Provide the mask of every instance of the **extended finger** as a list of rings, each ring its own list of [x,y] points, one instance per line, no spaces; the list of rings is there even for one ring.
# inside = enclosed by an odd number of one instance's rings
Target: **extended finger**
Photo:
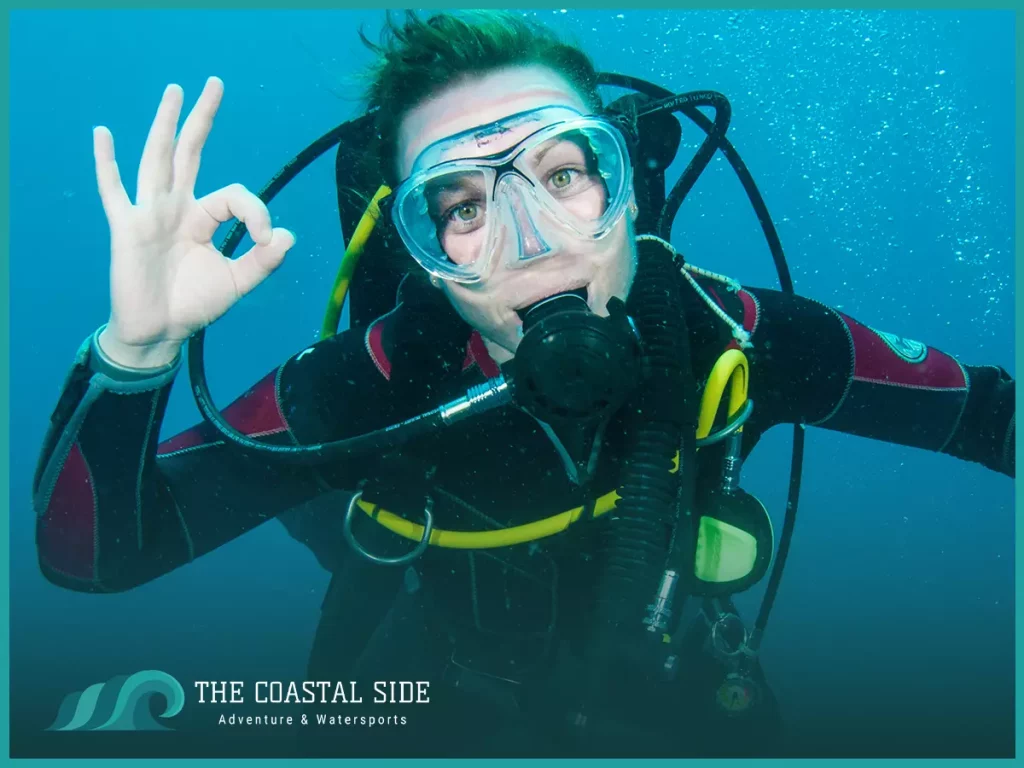
[[[237,219],[245,223],[248,233],[256,244],[269,245],[272,235],[271,217],[266,205],[260,198],[240,184],[233,184],[211,193],[196,202],[208,215],[205,228],[198,234],[203,238],[212,238],[219,224]]]
[[[105,213],[111,223],[131,206],[131,202],[123,186],[116,161],[112,135],[108,129],[102,126],[96,126],[93,131],[93,148],[98,190]]]
[[[223,96],[223,83],[219,78],[209,77],[203,91],[186,119],[179,136],[173,159],[174,188],[193,191],[200,166],[201,153],[212,128],[213,122]]]
[[[140,163],[136,198],[140,203],[152,198],[156,194],[169,189],[172,181],[172,158],[178,121],[184,93],[179,85],[171,84],[166,88],[149,132]]]

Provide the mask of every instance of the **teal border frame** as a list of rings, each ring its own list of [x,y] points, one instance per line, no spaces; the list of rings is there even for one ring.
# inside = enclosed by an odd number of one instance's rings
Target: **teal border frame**
[[[6,55],[0,61],[0,121],[5,139],[0,145],[0,227],[5,235],[0,243],[0,327],[0,459],[0,482],[5,523],[0,530],[0,543],[5,562],[10,563],[9,519],[10,511],[10,318],[9,314],[10,276],[10,168],[9,164],[10,60]],[[283,4],[269,0],[221,0],[213,4],[199,0],[172,0],[159,3],[146,3],[141,0],[108,0],[94,4],[51,0],[0,0],[0,50],[9,50],[11,11],[26,10],[85,8],[120,9],[152,8],[171,9],[277,9]],[[108,766],[109,759],[55,760],[10,760],[9,708],[10,646],[8,632],[0,634],[3,656],[0,668],[0,730],[3,742],[2,761],[17,765],[46,766],[72,764]],[[930,2],[887,2],[853,0],[842,4],[843,8],[945,10],[1017,10],[1021,4],[1013,1],[985,2],[980,5],[937,0]],[[824,8],[834,7],[824,3],[757,0],[736,3],[647,0],[643,9],[673,8],[727,9],[736,7],[765,9]],[[288,3],[288,10],[366,8],[368,4],[342,0],[306,0]],[[1020,12],[1016,14],[1017,44],[1016,75],[1018,132],[1022,123],[1021,91],[1022,77],[1020,42],[1024,26]],[[240,760],[199,759],[131,760],[132,764],[142,762],[168,766],[205,766]],[[1016,354],[1019,361],[1024,343],[1020,318],[1021,299],[1024,276],[1019,268],[1016,277]],[[10,568],[4,568],[0,574],[0,600],[9,627],[10,623]],[[1022,230],[1021,176],[1024,163],[1018,150],[1015,161],[1017,233]],[[505,8],[509,4],[483,0],[468,6],[451,3],[418,3],[421,8]],[[884,765],[904,760],[820,760],[801,760],[802,766],[832,763]],[[621,0],[590,0],[571,6],[575,9],[600,9],[621,7]],[[1021,642],[1021,571],[1016,569],[1016,628],[1018,648]],[[343,761],[349,765],[395,765],[413,761],[356,759]],[[523,8],[553,8],[566,6],[552,2],[541,3],[524,0],[514,5]],[[693,760],[685,760],[687,765],[695,766],[745,762],[736,760]],[[566,761],[559,760],[502,761],[542,766]],[[1022,689],[1022,675],[1018,663],[1015,668],[1017,702]],[[296,758],[264,761],[259,764],[288,765]],[[654,760],[644,764],[683,764],[683,760]],[[1018,735],[1024,718],[1018,703],[1016,717]],[[1015,537],[1018,553],[1024,536],[1019,526]],[[1019,237],[1016,244],[1017,264],[1021,263],[1022,246]],[[1020,491],[1016,491],[1015,510],[1021,511]],[[419,760],[415,762],[447,764],[448,760]],[[492,760],[459,761],[463,764],[488,763]],[[762,760],[757,762],[787,764],[788,760]],[[1009,760],[987,760],[987,764],[1016,762]],[[949,760],[950,764],[973,762],[968,760]]]

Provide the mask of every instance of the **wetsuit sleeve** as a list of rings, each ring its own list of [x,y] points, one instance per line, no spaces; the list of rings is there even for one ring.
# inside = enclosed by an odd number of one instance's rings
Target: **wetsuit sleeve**
[[[929,345],[871,328],[851,316],[810,299],[767,289],[745,288],[735,292],[719,290],[713,298],[749,332],[753,348],[745,350],[751,365],[750,395],[756,406],[751,422],[755,435],[776,424],[798,423],[942,453],[981,464],[1004,475],[1015,476],[1015,381],[1003,368],[987,365],[968,365]]]
[[[105,358],[97,342],[98,331],[83,343],[63,387],[40,454],[33,485],[38,561],[45,578],[63,587],[84,592],[120,592],[159,577],[232,540],[281,513],[308,502],[336,483],[357,483],[360,466],[333,467],[329,480],[318,469],[272,462],[230,447],[205,421],[160,443],[158,436],[173,383],[182,363],[180,358],[157,372],[123,369]],[[374,406],[352,407],[360,381],[375,372],[357,332],[345,332],[299,353],[269,373],[223,411],[226,420],[240,432],[277,444],[320,442],[366,431]],[[373,391],[383,397],[379,383]]]

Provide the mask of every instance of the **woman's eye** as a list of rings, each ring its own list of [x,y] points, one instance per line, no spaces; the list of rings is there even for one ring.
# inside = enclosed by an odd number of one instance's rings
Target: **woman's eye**
[[[473,220],[476,216],[478,212],[478,206],[474,203],[463,203],[453,208],[448,217],[461,222],[468,222]]]
[[[574,174],[578,173],[573,169],[562,169],[553,173],[550,179],[553,186],[557,189],[564,189],[570,186],[574,179]]]

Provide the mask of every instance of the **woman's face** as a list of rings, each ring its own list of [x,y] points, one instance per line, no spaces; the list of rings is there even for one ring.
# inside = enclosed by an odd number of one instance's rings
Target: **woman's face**
[[[557,254],[514,268],[498,259],[483,281],[467,284],[433,279],[434,284],[443,290],[458,313],[481,334],[492,356],[499,364],[511,358],[520,340],[521,322],[516,310],[563,291],[585,287],[592,312],[605,315],[607,302],[613,297],[625,299],[635,274],[636,255],[632,227],[636,215],[633,205],[607,236],[593,242],[566,238]],[[476,77],[467,77],[409,111],[398,129],[397,161],[400,178],[408,177],[420,153],[437,141],[521,112],[547,106],[565,106],[586,114],[590,111],[578,93],[556,72],[540,65],[511,68]],[[459,156],[470,157],[497,154],[514,146],[537,127],[525,125],[501,133],[476,147],[471,142]],[[586,205],[585,196],[579,197],[580,205]],[[457,248],[449,251],[457,259]]]

